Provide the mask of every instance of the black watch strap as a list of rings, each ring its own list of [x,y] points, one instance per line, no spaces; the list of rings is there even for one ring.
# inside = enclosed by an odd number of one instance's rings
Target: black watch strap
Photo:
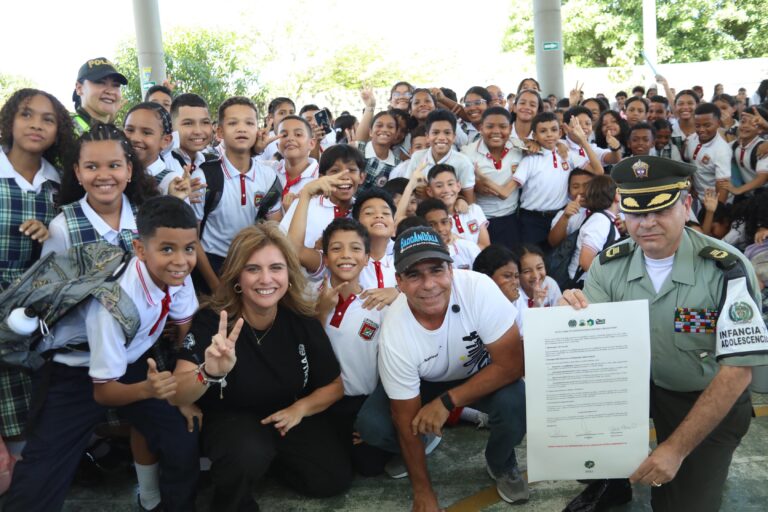
[[[448,392],[446,392],[441,395],[440,394],[440,399],[445,408],[450,412],[454,409],[455,409],[455,405]]]

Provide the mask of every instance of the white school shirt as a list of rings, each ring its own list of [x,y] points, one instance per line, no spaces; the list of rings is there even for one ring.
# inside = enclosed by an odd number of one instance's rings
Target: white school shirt
[[[177,177],[182,178],[183,176],[183,171],[180,171],[169,166],[167,164],[162,158],[159,158],[146,168],[146,172],[150,174],[153,178],[167,169],[171,170],[166,174],[158,185],[158,189],[162,195],[167,195],[169,186],[173,179]],[[175,167],[179,167],[178,161]]]
[[[298,194],[305,185],[319,177],[319,166],[317,160],[309,157],[307,166],[298,177],[298,181],[294,182],[290,186],[286,187],[288,180],[286,168],[286,161],[283,160],[273,163],[273,168],[275,171],[283,189],[284,194],[289,193]]]
[[[566,237],[576,231],[583,223],[587,217],[587,208],[584,207],[580,207],[578,213],[570,217],[567,224],[566,231]],[[550,231],[554,227],[564,214],[564,208],[556,214],[551,223]]]
[[[584,169],[590,162],[585,150],[579,145],[566,136],[565,141],[569,151],[569,156],[576,167]],[[590,147],[595,153],[601,164],[605,164],[604,160],[606,155],[612,152],[608,149],[599,148],[595,143],[590,143]]]
[[[430,148],[427,148],[414,152],[402,177],[410,178],[415,169],[425,161],[428,165],[423,171],[425,177],[428,173],[430,168],[438,163],[451,165],[455,170],[462,189],[472,188],[475,184],[474,169],[472,164],[466,156],[456,150],[452,145],[450,151],[441,159],[436,163]],[[391,173],[389,178],[392,179]]]
[[[453,270],[449,305],[441,326],[434,330],[428,330],[416,320],[408,304],[407,297],[402,293],[385,312],[379,343],[379,370],[381,381],[389,398],[397,400],[411,399],[419,395],[421,380],[432,382],[444,382],[468,378],[492,362],[485,346],[497,341],[513,326],[517,312],[514,305],[506,298],[495,283],[486,275],[471,271]]]
[[[45,159],[41,157],[41,166],[34,177],[32,183],[28,182],[23,176],[16,171],[4,151],[0,148],[0,178],[10,178],[14,179],[18,187],[25,192],[32,192],[36,194],[40,192],[45,181],[52,181],[56,183],[60,183],[60,178],[58,173],[54,166]],[[30,218],[34,217],[30,214]]]
[[[123,193],[119,226],[118,231],[114,229],[87,203],[87,193],[79,202],[84,214],[100,237],[105,241],[113,245],[119,245],[120,239],[120,232],[124,230],[137,231],[136,221],[128,198]],[[67,251],[72,245],[69,231],[64,213],[60,213],[51,222],[48,227],[49,237],[43,244],[41,256],[44,256],[51,252],[60,253]]]
[[[562,209],[568,202],[568,179],[570,172],[575,168],[571,159],[563,160],[556,149],[552,150],[544,149],[538,153],[526,155],[521,161],[513,178],[522,187],[520,205],[522,209],[534,211],[552,211]]]
[[[337,144],[336,137],[337,136],[336,132],[332,130],[332,131],[327,134],[321,139],[320,143],[320,151],[321,153],[330,147]]]
[[[557,301],[562,297],[562,293],[556,281],[549,276],[545,276],[543,286],[547,288],[547,295],[544,301],[543,307],[550,307],[557,306]],[[530,299],[521,285],[519,290],[520,294],[519,303],[526,309],[533,306],[529,306]]]
[[[325,322],[324,327],[340,366],[345,396],[371,395],[378,383],[378,370],[377,363],[379,336],[381,331],[383,312],[375,309],[367,310],[362,307],[364,300],[352,294],[345,302],[340,299],[336,309],[330,312]]]
[[[324,230],[336,217],[351,217],[351,210],[345,211],[340,208],[336,205],[328,198],[324,196],[315,196],[310,199],[307,212],[306,227],[304,242],[305,247],[314,248],[317,240],[321,238]],[[287,234],[291,223],[298,205],[298,198],[290,206],[287,212],[280,223],[280,227],[283,232]]]
[[[387,157],[383,160],[378,157],[373,146],[373,143],[369,141],[365,144],[363,149],[364,157],[366,161],[372,158],[374,158],[383,163],[394,167],[396,164],[396,158],[394,153],[390,148],[388,151]]]
[[[592,249],[596,254],[601,252],[609,237],[611,226],[616,216],[610,211],[604,210],[608,217],[595,211],[582,225],[577,238],[576,247],[568,267],[568,273],[571,278],[575,277],[576,272],[579,267],[579,260],[582,249],[585,247]],[[579,280],[584,281],[588,274],[588,269],[583,269],[584,271]],[[617,237],[615,230],[613,238]]]
[[[139,316],[140,324],[135,336],[127,347],[123,330],[109,311],[97,299],[91,299],[77,307],[57,323],[52,330],[52,341],[44,340],[39,350],[44,351],[51,348],[88,343],[90,352],[76,351],[54,355],[54,360],[72,367],[90,367],[89,374],[94,381],[100,383],[118,379],[124,375],[128,364],[133,363],[153,346],[160,336],[167,320],[180,325],[191,321],[198,304],[191,278],[187,276],[182,286],[167,287],[171,302],[168,314],[161,318],[162,302],[166,294],[152,279],[144,263],[133,257],[128,263],[125,271],[119,279],[120,288],[135,303]]]
[[[452,220],[452,232],[456,234],[461,238],[477,244],[479,239],[481,228],[487,227],[488,221],[481,207],[476,204],[470,204],[467,213],[457,213],[451,214]]]
[[[459,150],[464,146],[478,141],[481,137],[479,130],[471,123],[462,120],[457,127],[457,135],[455,144]],[[459,139],[459,131],[463,135],[461,142]]]
[[[758,145],[765,140],[756,135],[747,145],[743,147],[738,143],[733,151],[733,157],[738,167],[743,180],[745,184],[750,182],[755,179],[758,173],[763,173],[768,172],[768,158],[758,159],[753,170],[750,164],[753,151],[755,151]],[[763,185],[763,189],[768,185]]]
[[[480,248],[476,243],[469,240],[458,238],[446,246],[453,261],[452,265],[454,269],[471,270],[474,262],[480,252]]]
[[[264,150],[261,154],[256,156],[256,160],[261,161],[265,161],[272,160],[276,153],[278,153],[278,145],[279,139],[276,139],[267,145]],[[272,137],[276,134],[272,131],[270,131],[267,137]]]
[[[251,159],[251,166],[247,173],[240,173],[223,154],[221,164],[224,173],[223,188],[221,198],[216,208],[209,214],[201,241],[202,246],[205,252],[225,257],[232,241],[239,231],[255,223],[260,202],[273,185],[276,175],[272,167],[264,163]],[[203,202],[192,204],[199,221],[203,217],[205,197]],[[206,183],[205,176],[201,169],[197,169],[192,174],[192,178],[199,177],[202,183]],[[267,214],[279,212],[282,206],[281,201],[276,201]]]
[[[510,139],[513,143],[525,145],[525,140],[520,138],[517,133],[517,131],[515,127],[515,123],[513,123],[511,132]],[[532,129],[526,138],[526,140],[533,140],[533,132]]]
[[[501,161],[501,168],[497,170],[486,143],[481,138],[478,142],[468,144],[462,148],[462,154],[468,157],[474,170],[474,165],[478,166],[480,172],[498,185],[504,185],[512,178],[523,156],[521,144],[510,140],[505,143],[506,152]],[[487,195],[476,195],[476,203],[483,211],[487,218],[503,217],[514,213],[518,209],[520,191],[516,189],[505,199]]]
[[[698,135],[694,132],[688,139],[686,145],[686,159],[696,165],[697,169],[695,173],[693,182],[695,190],[700,198],[704,197],[706,189],[715,189],[716,181],[722,179],[731,179],[731,166],[732,150],[729,144],[718,134],[709,142],[700,144]]]
[[[393,288],[397,286],[395,275],[394,255],[388,250],[385,256],[379,260],[375,260],[370,256],[366,266],[362,270],[359,276],[359,283],[364,289]]]
[[[203,151],[196,151],[194,162],[191,158],[183,149],[179,148],[174,151],[173,153],[181,157],[184,161],[186,165],[192,164],[192,172],[195,170],[206,161]],[[179,168],[183,170],[183,169],[177,159],[170,155],[166,162],[170,167],[175,163]]]

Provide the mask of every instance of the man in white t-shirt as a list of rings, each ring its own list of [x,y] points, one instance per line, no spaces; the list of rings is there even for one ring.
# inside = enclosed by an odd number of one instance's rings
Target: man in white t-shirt
[[[521,502],[528,499],[528,487],[517,466],[515,448],[525,436],[525,401],[522,374],[522,353],[518,329],[514,324],[516,310],[489,277],[470,271],[452,270],[449,253],[436,231],[425,226],[404,230],[396,239],[394,252],[396,276],[401,293],[385,314],[379,341],[379,370],[382,383],[365,403],[358,416],[357,428],[363,440],[374,446],[402,455],[412,483],[415,510],[435,510],[439,508],[437,495],[430,482],[421,435],[442,435],[442,428],[453,408],[470,405],[490,415],[490,437],[485,451],[488,472],[496,481],[497,491],[506,502]]]

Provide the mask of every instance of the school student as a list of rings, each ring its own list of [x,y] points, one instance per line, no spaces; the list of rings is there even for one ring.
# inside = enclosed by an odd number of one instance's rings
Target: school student
[[[287,211],[293,201],[302,188],[309,182],[317,178],[319,166],[318,161],[310,157],[313,150],[317,145],[317,141],[313,136],[313,128],[307,120],[299,116],[290,115],[283,118],[281,122],[276,126],[275,130],[278,135],[278,149],[283,159],[273,164],[282,188],[282,204],[283,210]]]
[[[506,189],[513,190],[518,186],[522,187],[520,209],[521,242],[528,244],[545,244],[552,220],[559,210],[567,204],[568,182],[569,172],[575,168],[571,159],[564,159],[556,150],[556,145],[559,138],[560,127],[554,113],[541,113],[534,118],[533,127],[535,140],[541,147],[541,152],[524,157]],[[570,132],[571,136],[584,150],[588,157],[593,174],[598,175],[604,173],[599,159],[588,142],[577,120],[574,117],[571,121]]]
[[[686,139],[685,159],[697,167],[693,180],[694,191],[699,198],[703,198],[706,190],[715,188],[718,183],[723,184],[731,179],[731,168],[732,150],[728,143],[719,135],[720,119],[720,109],[712,103],[704,103],[696,107],[694,114],[695,132]],[[725,203],[729,192],[721,185],[718,191],[718,200]]]
[[[113,123],[120,108],[122,99],[121,86],[126,85],[128,82],[125,76],[118,72],[110,61],[102,57],[91,59],[84,63],[79,70],[72,98],[75,105],[75,113],[72,117],[76,134],[80,135],[89,130],[97,123]]]
[[[521,247],[517,252],[517,263],[520,275],[520,291],[521,299],[519,304],[524,310],[528,308],[556,306],[558,299],[563,295],[557,283],[552,277],[548,276],[543,252],[539,246],[527,244]]]
[[[0,223],[0,290],[4,289],[25,272],[36,260],[42,244],[48,237],[47,226],[57,213],[54,200],[59,187],[60,176],[55,166],[61,166],[65,152],[74,139],[72,122],[66,108],[51,94],[36,89],[26,88],[14,92],[0,109],[0,208],[3,217]],[[22,435],[30,404],[32,385],[28,373],[21,370],[2,368],[0,374],[0,434],[5,441],[11,457],[18,458],[23,446]]]
[[[655,131],[654,146],[650,153],[653,156],[658,156],[678,161],[682,161],[682,157],[678,148],[671,140],[671,136],[673,132],[673,128],[670,122],[665,119],[657,119],[651,123]]]
[[[373,186],[382,187],[387,183],[394,168],[401,162],[391,148],[394,144],[397,130],[397,121],[394,115],[388,111],[382,111],[373,116],[370,126],[370,141],[366,142],[358,141],[356,145],[357,149],[363,153],[366,161],[361,189],[364,190]]]
[[[501,187],[510,181],[522,157],[525,146],[516,143],[510,137],[512,129],[512,116],[505,108],[492,107],[484,111],[480,127],[481,139],[476,142],[468,144],[462,149],[462,153],[467,156],[474,167],[476,180],[475,189],[477,203],[488,220],[488,240],[512,248],[517,246],[519,239],[518,225],[516,217],[519,200],[519,190],[515,190],[506,195],[501,191]]]
[[[576,118],[584,134],[594,134],[592,123],[592,114],[586,107],[580,106],[570,107],[564,114],[562,126],[566,133],[565,142],[568,147],[570,157],[577,168],[592,171],[585,150],[570,136],[569,127],[572,119]],[[592,149],[596,154],[602,164],[607,165],[611,165],[617,163],[621,158],[621,145],[615,137],[609,132],[606,136],[606,141],[608,145],[607,149],[600,148],[595,144],[590,143]]]
[[[683,155],[684,152],[684,144],[696,131],[694,120],[694,112],[700,102],[700,97],[692,90],[682,90],[673,96],[674,100],[674,108],[673,112],[676,122],[673,126],[672,142],[677,145]]]
[[[159,103],[145,102],[132,107],[127,114],[125,120],[124,132],[139,160],[147,173],[153,177],[161,194],[171,194],[183,200],[188,197],[190,190],[189,177],[182,171],[168,167],[166,161],[162,159],[161,154],[172,142],[172,124],[170,115]]]
[[[652,125],[645,122],[640,122],[630,127],[627,144],[628,146],[629,156],[648,156],[655,147],[654,141],[655,139],[655,131]]]
[[[360,297],[364,290],[359,281],[360,273],[368,261],[370,249],[370,241],[367,230],[357,221],[347,218],[336,218],[324,230],[322,240],[324,265],[330,275],[317,306],[318,310],[317,317],[323,324],[341,369],[344,397],[328,409],[342,443],[346,446],[354,468],[365,477],[382,473],[388,454],[363,442],[353,442],[354,423],[365,399],[374,391],[378,382],[378,339],[383,323],[383,311],[363,307],[364,300]]]
[[[140,160],[122,131],[113,125],[99,124],[79,137],[74,146],[74,166],[64,169],[59,197],[62,212],[49,223],[49,236],[42,248],[43,255],[53,252],[63,252],[71,247],[104,240],[128,252],[133,252],[133,240],[138,236],[135,214],[144,201],[158,193],[154,179],[145,172]]]
[[[455,269],[461,269],[468,270],[472,268],[475,259],[480,252],[480,249],[476,243],[459,237],[452,231],[453,222],[450,216],[448,207],[439,199],[435,198],[428,198],[418,205],[416,215],[425,219],[430,227],[436,231],[447,248],[450,255],[453,261],[452,266]]]
[[[182,167],[189,165],[192,173],[207,160],[204,150],[209,146],[213,137],[213,125],[210,115],[207,102],[199,95],[191,93],[185,93],[178,96],[173,100],[170,111],[174,132],[178,133],[179,143],[178,148],[173,151],[172,155]]]
[[[734,114],[736,110],[737,102],[731,95],[722,93],[713,97],[712,102],[721,110],[721,124],[720,133],[727,142],[733,142],[737,137],[737,132],[739,121],[735,119]]]
[[[541,97],[537,89],[524,89],[519,91],[515,99],[514,107],[513,128],[511,134],[511,138],[523,141],[533,138],[532,122],[534,117],[543,111],[543,105]]]
[[[722,186],[735,196],[752,195],[756,192],[764,192],[768,181],[768,159],[758,159],[758,148],[765,144],[765,140],[759,136],[758,128],[752,116],[744,116],[737,130],[738,139],[732,144],[733,152],[733,158],[743,180],[743,185],[737,187],[730,181],[724,182]]]
[[[406,217],[410,217],[415,216],[416,209],[419,203],[419,199],[416,194],[412,194],[404,210],[400,210],[402,207],[400,201],[410,180],[406,178],[395,178],[388,181],[383,188],[386,191],[391,195],[398,211],[396,211],[396,219],[399,212]],[[399,224],[398,220],[395,224]]]
[[[647,122],[653,123],[657,120],[667,120],[669,116],[669,100],[663,96],[657,95],[649,97],[648,109]]]
[[[581,169],[576,168],[569,173],[568,182],[568,196],[569,202],[563,209],[558,212],[552,220],[551,227],[547,239],[549,246],[553,248],[557,247],[565,238],[575,232],[583,223],[586,219],[587,215],[587,209],[584,204],[584,199],[586,186],[595,175]]]
[[[568,267],[568,275],[576,287],[583,287],[583,281],[588,277],[589,268],[595,258],[602,250],[618,240],[619,236],[615,224],[619,211],[617,188],[616,184],[610,176],[595,176],[586,185],[584,204],[592,212],[580,227],[575,249]]]
[[[170,114],[174,97],[172,91],[168,86],[160,84],[151,86],[146,92],[144,96],[144,101],[158,103]]]
[[[197,225],[194,213],[189,206],[175,198],[165,196],[146,201],[137,218],[139,238],[133,243],[136,255],[128,263],[119,281],[121,291],[135,303],[140,322],[137,332],[129,345],[119,323],[99,301],[91,300],[78,307],[57,323],[54,330],[55,347],[76,346],[86,342],[89,348],[55,355],[52,363],[37,372],[36,378],[42,378],[42,372],[48,372],[46,401],[34,423],[21,461],[16,465],[14,478],[4,506],[8,512],[60,510],[82,454],[97,423],[104,418],[107,407],[113,407],[145,436],[150,447],[160,458],[160,488],[164,510],[193,511],[199,467],[196,432],[189,432],[183,416],[165,400],[174,395],[176,386],[175,379],[169,371],[160,371],[148,352],[162,334],[165,323],[170,320],[179,324],[181,342],[198,305],[189,276],[196,260]]]
[[[646,99],[642,97],[634,96],[629,98],[625,104],[625,110],[626,120],[630,127],[647,120],[648,112],[648,104]]]
[[[523,338],[523,330],[520,285],[520,274],[516,255],[511,250],[504,246],[496,244],[492,244],[481,251],[474,261],[472,270],[490,276],[508,300],[513,303],[518,311],[516,322]]]
[[[468,203],[474,203],[474,192],[475,178],[472,164],[466,156],[456,151],[453,146],[456,133],[456,116],[449,111],[440,109],[430,113],[426,120],[427,137],[430,148],[414,152],[402,177],[409,178],[415,169],[424,163],[428,166],[432,166],[438,163],[451,165],[455,170],[461,184],[462,195]]]
[[[284,97],[279,97],[272,100],[268,106],[267,127],[275,131],[285,117],[295,115],[296,111],[295,103],[291,99]],[[269,132],[270,141],[266,146],[263,151],[256,156],[257,160],[272,160],[278,152],[278,141],[276,137],[276,131]]]
[[[231,242],[240,230],[256,222],[263,202],[270,200],[270,191],[279,184],[274,169],[252,157],[251,152],[258,134],[256,107],[249,98],[235,96],[224,101],[219,108],[218,115],[217,136],[221,138],[225,146],[220,160],[207,163],[195,170],[192,176],[208,186],[202,202],[194,204],[195,212],[201,222],[201,242],[198,246],[198,265],[201,279],[198,283],[202,290],[206,284],[212,291],[218,284],[218,274]],[[282,217],[279,196],[267,205],[264,214],[268,219],[278,220]],[[203,168],[207,168],[221,183],[221,190],[214,192]],[[219,201],[213,204],[217,197]]]

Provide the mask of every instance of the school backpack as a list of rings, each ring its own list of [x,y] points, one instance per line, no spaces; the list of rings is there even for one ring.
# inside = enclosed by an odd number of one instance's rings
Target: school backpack
[[[546,259],[547,275],[553,278],[557,283],[561,290],[577,287],[579,279],[586,272],[581,267],[577,268],[574,278],[570,277],[568,271],[569,266],[577,247],[577,240],[581,229],[586,222],[587,218],[582,223],[574,232],[570,234],[555,248],[550,252]],[[605,212],[601,211],[597,211],[592,214],[601,214],[607,217],[611,221],[608,238],[602,249],[604,249],[617,241],[616,233],[616,229],[613,222]]]
[[[203,216],[200,223],[200,231],[199,235],[201,238],[208,218],[212,211],[214,211],[220,202],[222,197],[224,185],[224,173],[221,159],[203,162],[199,167],[204,174],[206,182],[205,195],[205,201],[203,209]],[[282,185],[277,177],[270,188],[261,200],[259,204],[257,214],[254,223],[260,219],[265,219],[270,208],[274,205],[276,201],[280,201],[282,197]]]
[[[73,247],[63,253],[50,253],[38,261],[0,295],[0,366],[25,368],[34,370],[43,365],[49,354],[41,354],[36,350],[40,342],[51,335],[50,330],[57,322],[85,300],[95,298],[106,308],[119,323],[129,344],[137,332],[140,321],[134,301],[120,288],[119,279],[132,256],[118,247],[102,241]],[[39,327],[31,335],[19,334],[8,325],[9,314],[22,307],[27,315],[39,318]],[[57,347],[53,340],[54,351],[66,351],[67,347]]]

